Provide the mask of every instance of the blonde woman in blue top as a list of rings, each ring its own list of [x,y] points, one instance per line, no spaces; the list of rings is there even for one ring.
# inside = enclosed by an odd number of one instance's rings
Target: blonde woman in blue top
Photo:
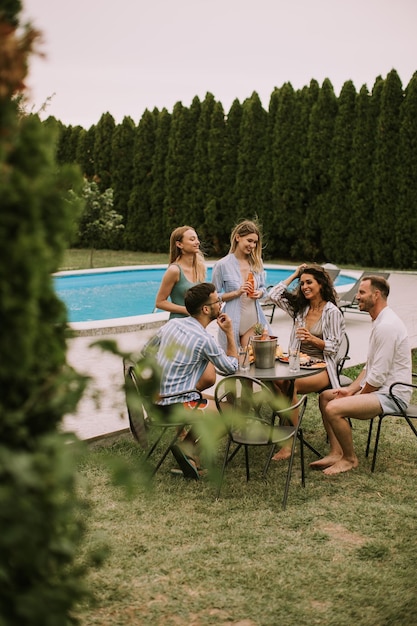
[[[257,322],[269,328],[259,300],[266,294],[265,275],[261,256],[262,250],[261,232],[256,223],[245,219],[233,229],[230,239],[231,243],[228,255],[217,262],[213,267],[212,280],[224,303],[224,312],[228,314],[232,320],[236,344],[244,347],[248,344],[249,338],[253,333],[253,327]],[[226,347],[226,338],[223,332],[219,330],[219,342],[222,347]],[[248,277],[251,272],[254,277],[254,291]]]
[[[175,229],[170,235],[170,248],[169,265],[162,279],[155,303],[156,308],[170,312],[169,319],[189,316],[183,300],[188,289],[197,284],[205,281],[206,273],[206,267],[203,254],[200,249],[200,242],[197,233],[191,226],[184,225]]]

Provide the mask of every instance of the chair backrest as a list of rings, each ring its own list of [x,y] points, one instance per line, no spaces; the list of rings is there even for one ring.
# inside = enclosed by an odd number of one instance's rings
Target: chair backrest
[[[339,276],[341,270],[337,268],[330,268],[323,266],[333,283],[334,283],[335,279]]]
[[[348,336],[346,333],[343,333],[342,338],[336,358],[337,373],[339,377],[341,373],[347,359],[349,359],[348,353],[349,353],[350,344]]]
[[[254,419],[258,419],[270,425],[273,424],[276,411],[276,397],[267,386],[265,383],[254,378],[236,375],[233,375],[222,378],[216,386],[214,392],[214,397],[218,411],[222,413],[226,411],[236,411],[240,414]]]
[[[124,361],[125,383],[125,390],[126,404],[129,421],[129,427],[134,438],[145,450],[148,446],[147,429],[145,411],[140,395],[137,378],[135,372],[134,365]]]

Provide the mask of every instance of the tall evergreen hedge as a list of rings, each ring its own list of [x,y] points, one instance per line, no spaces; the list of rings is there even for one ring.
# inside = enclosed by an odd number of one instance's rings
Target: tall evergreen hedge
[[[416,268],[417,254],[411,243],[416,240],[417,169],[414,165],[416,92],[413,78],[404,91],[396,71],[392,70],[385,79],[377,77],[371,93],[364,84],[357,93],[352,81],[346,81],[339,95],[335,95],[331,82],[326,78],[321,86],[314,80],[297,92],[289,82],[272,91],[268,110],[264,109],[256,91],[241,103],[236,99],[228,112],[209,92],[201,103],[196,96],[189,108],[178,102],[170,115],[166,110],[145,111],[137,127],[137,137],[132,154],[119,154],[119,145],[113,141],[113,166],[106,180],[113,185],[115,206],[125,219],[124,246],[129,249],[167,251],[169,234],[174,227],[187,223],[197,228],[207,253],[218,257],[228,250],[230,230],[242,218],[258,218],[264,229],[264,258],[300,259],[379,267]],[[60,157],[67,155],[67,163],[74,159],[74,144],[85,144],[87,134],[99,127],[80,133],[79,128],[67,128],[61,126]],[[77,160],[88,178],[98,177],[102,182],[103,158],[97,153],[97,139],[93,164],[80,155]],[[106,146],[105,134],[116,135],[126,122],[114,127],[107,113],[100,123],[101,145]]]

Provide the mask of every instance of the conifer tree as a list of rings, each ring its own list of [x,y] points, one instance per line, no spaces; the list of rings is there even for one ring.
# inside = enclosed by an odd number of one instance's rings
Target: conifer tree
[[[326,219],[322,220],[322,240],[324,259],[331,261],[338,258],[340,262],[346,262],[346,238],[348,234],[349,222],[349,215],[351,210],[350,201],[352,145],[352,133],[355,121],[356,91],[352,81],[346,81],[342,88],[338,100],[338,107],[334,127],[330,168],[330,184],[324,199],[323,211]]]
[[[104,192],[107,189],[112,186],[112,177],[111,173],[112,161],[112,143],[113,133],[115,129],[115,121],[111,114],[107,112],[102,115],[96,127],[95,132],[94,157],[95,173],[95,181],[99,184],[100,191]]]
[[[393,262],[393,245],[392,236],[395,231],[395,209],[398,199],[398,185],[400,109],[403,98],[403,92],[400,79],[396,71],[392,70],[387,76],[384,82],[381,98],[381,107],[378,119],[374,165],[374,205],[375,211],[371,231],[371,246],[373,250],[373,264],[378,267],[390,267]]]
[[[64,127],[61,122],[57,121],[56,122],[61,129],[61,132],[59,136],[57,151],[57,160],[59,164],[68,164],[77,162],[77,148],[80,136],[83,130],[81,126],[71,126]],[[49,119],[49,124],[51,123],[51,119]]]
[[[83,174],[87,180],[92,180],[95,173],[94,150],[96,126],[92,125],[87,131],[84,130],[80,133],[76,156],[76,161],[79,165]]]
[[[312,108],[308,137],[308,161],[307,170],[308,192],[308,202],[305,225],[309,234],[307,243],[309,247],[305,251],[311,260],[319,261],[323,259],[321,233],[326,221],[326,195],[330,186],[331,148],[335,121],[337,110],[337,100],[331,82],[325,79],[319,92],[317,100]]]
[[[201,109],[196,128],[196,137],[192,170],[192,186],[190,190],[190,198],[189,203],[190,207],[189,218],[189,222],[201,231],[204,224],[204,209],[213,197],[210,188],[210,184],[211,164],[209,158],[210,142],[210,133],[212,120],[212,116],[215,105],[215,101],[214,97],[211,93],[207,93],[205,98],[201,103]]]
[[[112,169],[113,207],[117,214],[122,215],[124,227],[126,227],[128,208],[128,204],[133,185],[133,167],[134,151],[135,125],[133,121],[130,117],[126,116],[120,125],[117,125],[113,134],[112,145]]]
[[[287,258],[291,256],[291,250],[299,234],[300,226],[303,222],[303,209],[301,201],[300,178],[300,173],[302,165],[302,147],[305,140],[304,130],[299,123],[299,118],[301,114],[300,101],[297,97],[291,84],[286,82],[277,94],[277,108],[274,127],[272,131],[272,170],[273,174],[272,189],[272,209],[268,223],[268,229],[273,232],[274,239],[269,242],[268,252],[273,255],[278,254]]]
[[[156,118],[155,147],[153,161],[153,174],[150,195],[154,218],[152,225],[152,241],[154,251],[159,252],[168,250],[170,231],[164,223],[164,210],[165,188],[166,182],[165,177],[166,163],[168,151],[168,145],[171,122],[171,116],[167,109],[163,108]]]
[[[380,103],[380,96],[383,82],[380,76],[374,84],[372,93],[369,93],[367,86],[363,85],[358,94],[356,108],[355,124],[352,133],[352,148],[351,171],[350,209],[346,217],[347,223],[347,232],[345,244],[346,256],[346,263],[361,263],[365,266],[370,266],[372,262],[372,251],[369,238],[369,231],[373,216],[373,166],[375,147],[375,135]]]
[[[238,152],[238,164],[236,180],[236,187],[238,219],[252,219],[265,211],[262,202],[262,177],[263,173],[266,135],[267,129],[267,114],[257,93],[253,92],[250,98],[246,99],[242,106],[242,117],[240,131],[240,140]]]
[[[412,77],[405,91],[405,97],[401,105],[399,140],[398,198],[395,210],[395,234],[392,241],[394,267],[414,269],[417,267],[417,248],[416,244],[417,238],[417,71]]]
[[[229,218],[226,218],[222,203],[224,190],[222,173],[223,165],[224,149],[226,128],[224,111],[223,107],[220,103],[215,102],[211,116],[208,140],[208,187],[206,199],[204,207],[204,224],[200,227],[199,232],[202,243],[202,248],[205,253],[215,256],[221,256],[222,252],[222,243],[223,237],[229,226]]]
[[[309,194],[310,174],[309,136],[310,122],[313,107],[317,101],[320,91],[320,86],[316,80],[311,80],[309,85],[297,92],[296,98],[298,113],[296,120],[298,129],[297,134],[299,141],[296,149],[299,154],[300,167],[299,180],[299,192],[298,201],[300,205],[300,213],[296,236],[294,236],[291,247],[291,257],[297,259],[303,259],[314,258],[311,254],[311,243],[308,222],[308,210],[310,198]]]
[[[224,191],[222,199],[222,205],[224,229],[224,233],[219,235],[218,245],[221,256],[229,249],[230,239],[230,233],[234,225],[238,219],[239,212],[237,204],[237,182],[238,160],[239,147],[241,138],[241,123],[243,111],[242,105],[237,98],[232,104],[226,118],[225,138],[222,175],[222,184]]]
[[[166,178],[163,226],[170,232],[175,228],[184,224],[188,224],[191,199],[190,192],[192,188],[194,151],[195,146],[196,128],[200,113],[200,102],[198,98],[194,98],[191,106],[188,110],[179,102],[174,107],[172,115],[166,164]],[[199,225],[189,224],[198,230]]]
[[[157,111],[151,112],[146,109],[139,123],[135,133],[133,168],[133,183],[128,205],[128,215],[126,229],[126,243],[129,249],[148,251],[152,251],[152,223],[155,218],[151,201],[152,177],[153,160],[155,148],[156,122],[158,115]]]

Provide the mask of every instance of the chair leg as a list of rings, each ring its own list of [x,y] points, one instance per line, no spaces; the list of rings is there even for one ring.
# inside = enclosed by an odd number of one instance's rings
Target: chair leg
[[[237,444],[235,448],[228,458],[227,461],[227,465],[233,459],[242,446],[242,444]]]
[[[322,458],[324,456],[316,450],[307,440],[303,439],[303,441],[304,445],[308,447],[318,458]]]
[[[382,425],[382,421],[385,416],[386,415],[382,414],[378,416],[378,424],[377,431],[375,440],[374,449],[371,467],[371,472],[374,472],[376,463],[377,452],[378,448],[381,429]],[[406,416],[404,416],[405,419],[415,436],[417,437],[417,431],[410,419]],[[373,418],[371,422],[368,435],[368,439],[366,451],[366,456],[368,456],[370,444],[370,439],[372,430],[372,426]]]
[[[373,457],[371,467],[371,472],[374,472],[375,467],[379,441],[380,434],[382,423],[383,415],[381,415],[377,417],[379,418],[377,430],[374,447]]]
[[[305,472],[304,451],[304,441],[303,430],[299,428],[298,437],[298,438],[300,442],[300,452],[301,474],[301,478],[302,486],[305,487]]]
[[[161,440],[166,429],[162,429],[161,433],[156,439],[149,450],[148,450],[146,455],[146,459],[149,459],[153,453],[157,446]]]
[[[263,478],[265,479],[274,453],[276,448],[276,446],[275,444],[271,444],[269,453],[268,454],[267,460],[264,467],[262,475]]]
[[[219,499],[222,485],[224,477],[225,471],[226,466],[228,462],[228,457],[231,443],[231,439],[229,437],[228,439],[225,451],[223,462],[221,470],[221,475],[220,475],[218,487],[216,495],[216,499]]]
[[[368,457],[370,449],[373,426],[373,423],[375,418],[372,418],[370,421],[368,435],[366,448],[365,452],[365,456]]]
[[[417,437],[417,431],[410,419],[406,416],[404,416],[405,419],[408,424],[416,437]]]
[[[298,438],[298,432],[296,437],[294,435],[291,449],[291,453],[288,465],[287,474],[282,503],[282,509],[285,510],[287,502],[288,495],[291,477],[294,458],[296,446]]]
[[[179,434],[181,431],[180,429],[171,440],[169,444],[166,448],[162,456],[157,464],[153,470],[152,475],[153,476],[154,476],[160,467],[167,456],[172,447],[176,442],[178,440]],[[165,431],[167,429],[164,429],[164,433]],[[160,439],[159,437],[158,442]]]
[[[250,479],[249,462],[249,457],[248,446],[246,445],[244,446],[245,454],[246,473],[246,477],[247,483]]]

